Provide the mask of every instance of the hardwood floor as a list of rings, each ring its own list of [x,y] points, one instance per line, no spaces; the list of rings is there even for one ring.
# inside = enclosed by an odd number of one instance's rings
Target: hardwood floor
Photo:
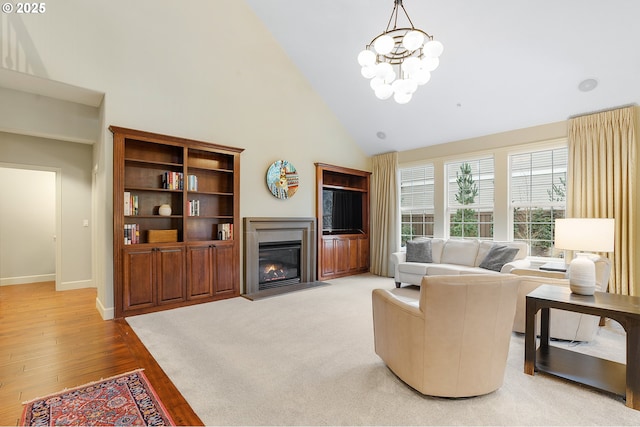
[[[22,402],[139,368],[144,368],[146,375],[175,422],[179,425],[203,425],[202,422],[123,319],[103,321],[95,307],[96,289],[85,289],[55,292],[53,281],[23,285],[0,286],[0,426],[18,425],[22,411]]]

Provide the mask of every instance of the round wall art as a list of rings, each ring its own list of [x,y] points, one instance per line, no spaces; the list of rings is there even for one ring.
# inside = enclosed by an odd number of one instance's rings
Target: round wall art
[[[269,189],[274,196],[280,199],[287,199],[292,197],[298,189],[299,178],[295,168],[291,163],[285,160],[277,160],[269,167],[266,176],[266,181]]]

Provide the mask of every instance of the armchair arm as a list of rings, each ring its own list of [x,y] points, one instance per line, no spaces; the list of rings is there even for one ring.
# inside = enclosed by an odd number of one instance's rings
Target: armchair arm
[[[569,287],[569,279],[557,277],[565,273],[555,272],[542,272],[538,270],[521,270],[515,269],[514,274],[521,276],[518,291],[518,298],[516,304],[516,312],[514,318],[514,322],[513,331],[521,333],[525,332],[526,297],[525,296],[543,284],[556,286]],[[537,273],[535,275],[530,273]]]
[[[373,289],[372,294],[374,309],[377,302],[380,303],[389,304],[389,307],[386,307],[387,310],[395,310],[405,313],[403,315],[423,317],[423,314],[419,307],[419,300],[410,300],[409,298],[394,294],[393,292],[383,289]]]
[[[504,264],[500,272],[504,274],[508,274],[512,272],[512,270],[517,269],[521,269],[530,267],[531,263],[528,259],[524,258],[524,259],[515,260],[508,263]]]
[[[419,371],[423,365],[424,341],[424,315],[419,308],[419,301],[411,302],[403,301],[387,290],[375,289],[372,293],[374,335],[375,351],[395,373],[403,378],[420,378]]]
[[[514,268],[510,273],[521,276],[532,276],[545,278],[558,279],[566,279],[567,277],[566,273],[558,271],[548,271],[536,269],[528,268]]]

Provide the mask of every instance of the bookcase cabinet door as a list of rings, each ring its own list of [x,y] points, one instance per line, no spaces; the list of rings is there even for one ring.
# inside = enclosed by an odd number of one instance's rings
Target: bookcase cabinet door
[[[156,303],[154,264],[154,248],[144,247],[139,248],[126,248],[123,252],[123,300],[124,310],[134,310],[154,307]]]
[[[229,265],[235,265],[237,262],[234,248],[235,244],[220,244],[212,244],[213,253],[214,287],[214,292],[215,296],[229,294],[239,294],[239,287],[237,270],[228,268]]]
[[[319,263],[321,268],[320,273],[320,277],[330,277],[336,273],[336,254],[334,246],[334,239],[322,237],[321,239],[321,246],[320,261]]]
[[[213,288],[212,255],[212,249],[211,245],[189,245],[187,249],[187,298],[191,300],[210,297],[214,295]]]
[[[186,294],[184,285],[185,277],[185,249],[181,246],[172,246],[168,247],[160,247],[155,249],[155,253],[154,260],[156,264],[156,282],[159,304],[164,304],[180,302],[184,301]]]

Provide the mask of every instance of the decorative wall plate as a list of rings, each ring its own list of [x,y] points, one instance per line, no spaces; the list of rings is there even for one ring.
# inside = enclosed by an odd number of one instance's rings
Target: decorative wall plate
[[[299,179],[295,167],[289,162],[285,160],[277,160],[267,169],[266,179],[267,185],[272,194],[279,199],[287,199],[292,197],[298,189]]]

